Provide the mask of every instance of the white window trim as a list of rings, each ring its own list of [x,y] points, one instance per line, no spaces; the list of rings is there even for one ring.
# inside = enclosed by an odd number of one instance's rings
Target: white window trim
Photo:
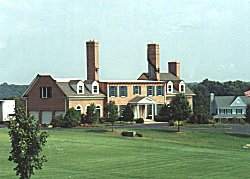
[[[173,82],[171,81],[170,80],[167,84],[167,93],[173,93]],[[171,85],[171,91],[169,91],[169,85]]]
[[[96,81],[95,80],[92,84],[92,94],[99,94],[99,83]],[[96,85],[97,89],[97,92],[94,92],[94,88]]]
[[[102,106],[100,104],[96,104],[96,110],[98,106],[99,108],[100,106],[100,115],[99,113],[100,117],[104,116],[102,114],[103,110],[102,112]]]
[[[179,84],[179,92],[181,93],[185,93],[185,84],[182,80]],[[182,85],[184,90],[182,92],[181,89]]]
[[[81,81],[80,80],[77,84],[77,94],[84,94],[85,91],[84,90],[85,86],[84,88],[84,83]],[[80,88],[81,85],[82,87],[82,93],[79,92]]]
[[[74,109],[79,110],[76,108],[80,107],[81,113],[81,115],[83,111],[82,110],[82,106],[79,104],[75,106],[77,107]]]

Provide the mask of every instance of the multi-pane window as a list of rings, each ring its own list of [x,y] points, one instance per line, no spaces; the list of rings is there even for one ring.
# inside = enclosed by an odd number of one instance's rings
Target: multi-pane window
[[[154,88],[155,90],[154,86],[147,86],[147,95],[150,96],[154,96],[155,91]]]
[[[236,114],[242,114],[242,109],[236,109]]]
[[[164,108],[164,104],[157,104],[157,115],[159,115],[160,111],[162,108],[163,106]]]
[[[172,85],[170,84],[168,85],[167,86],[167,93],[172,93]]]
[[[109,89],[109,97],[117,97],[117,86],[110,86]]]
[[[120,97],[124,97],[127,96],[127,86],[119,86],[119,95]]]
[[[154,116],[155,114],[155,110],[152,109],[156,106],[154,105],[147,105],[147,114],[148,116],[152,116],[153,110],[154,112]]]
[[[221,114],[225,114],[225,109],[219,109],[219,113]]]
[[[50,87],[40,87],[40,98],[52,98],[52,88]]]
[[[120,115],[121,117],[124,110],[126,107],[126,105],[120,105],[119,108],[119,110]]]
[[[133,94],[136,95],[141,95],[141,86],[133,86]]]
[[[98,86],[93,86],[93,93],[98,93]]]
[[[79,88],[78,93],[81,94],[83,93],[83,86],[79,86]]]
[[[157,86],[157,96],[163,96],[164,94],[164,86]]]
[[[232,114],[232,109],[226,109],[226,114]]]
[[[180,92],[185,92],[185,86],[184,85],[180,85]]]

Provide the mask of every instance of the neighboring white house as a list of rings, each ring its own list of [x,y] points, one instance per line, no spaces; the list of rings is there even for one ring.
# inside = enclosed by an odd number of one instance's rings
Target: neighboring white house
[[[0,122],[3,121],[7,121],[9,120],[9,116],[14,114],[15,112],[15,100],[0,100]]]
[[[248,104],[249,106],[250,102],[250,97],[244,96],[214,96],[213,92],[212,94],[211,92],[210,107],[210,115],[211,113],[214,117],[215,118],[245,118],[246,110]]]

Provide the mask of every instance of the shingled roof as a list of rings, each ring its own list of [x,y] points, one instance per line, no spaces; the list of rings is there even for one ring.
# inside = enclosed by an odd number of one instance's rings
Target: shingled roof
[[[77,92],[72,88],[68,82],[56,82],[59,87],[64,93],[67,97],[85,97],[90,96],[95,97],[93,96],[98,97],[105,97],[105,95],[101,93],[99,94],[92,94],[86,86],[84,88],[84,94],[77,94]]]

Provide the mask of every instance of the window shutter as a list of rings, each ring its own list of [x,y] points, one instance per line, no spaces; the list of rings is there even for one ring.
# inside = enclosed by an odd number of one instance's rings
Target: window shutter
[[[147,86],[147,96],[149,96],[149,86]]]
[[[125,86],[125,96],[127,97],[128,92],[127,91],[127,86]]]
[[[155,96],[155,86],[152,86],[152,96]]]
[[[117,86],[115,86],[114,89],[115,94],[114,95],[115,97],[119,96],[117,94]]]
[[[139,93],[141,96],[141,86],[139,86]]]
[[[133,86],[133,95],[135,95],[135,86]]]
[[[161,92],[163,97],[164,93],[164,86],[162,86],[162,91]]]
[[[109,97],[111,97],[111,86],[109,86]]]
[[[42,98],[42,87],[40,87],[40,98]]]

